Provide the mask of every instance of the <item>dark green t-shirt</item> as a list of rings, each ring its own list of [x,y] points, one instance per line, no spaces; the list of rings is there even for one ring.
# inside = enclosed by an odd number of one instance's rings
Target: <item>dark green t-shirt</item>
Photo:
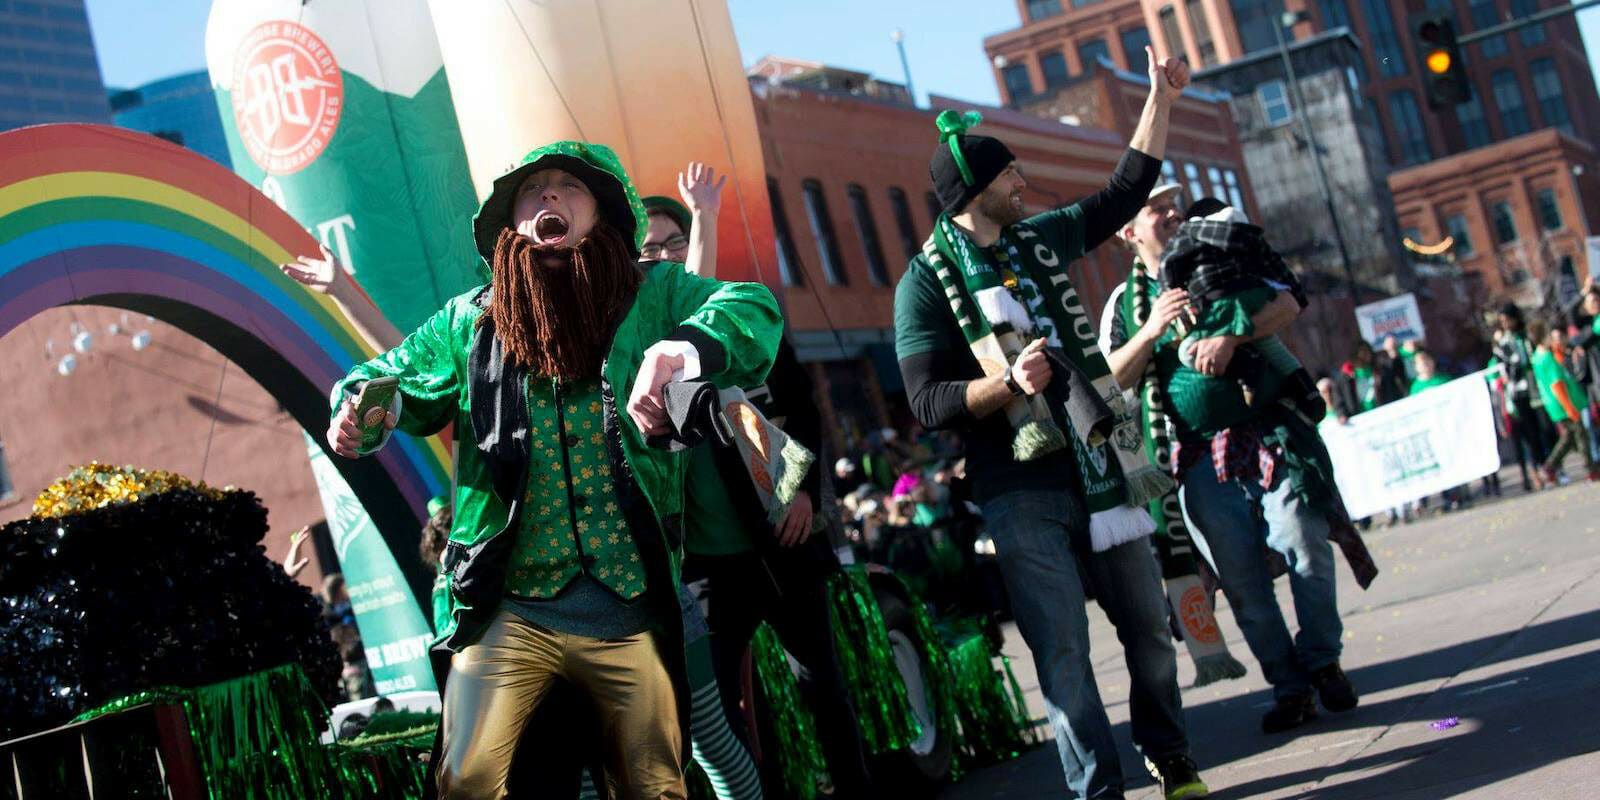
[[[928,381],[967,381],[983,377],[934,272],[921,254],[913,259],[896,288],[895,315],[896,352],[903,365],[910,357],[934,354]],[[1078,471],[1067,449],[1042,458],[1021,464],[1010,455],[1013,432],[1002,411],[979,420],[964,412],[948,426],[963,434],[975,499],[981,502],[1015,489],[1055,489],[1076,485]],[[1070,262],[1083,255],[1083,216],[1077,204],[1027,218],[1012,227],[1031,226],[1061,261],[1056,268],[1065,272]],[[982,255],[993,259],[988,247]],[[1017,241],[1011,228],[1007,234]],[[907,377],[908,389],[913,378]]]
[[[754,549],[754,542],[741,523],[733,501],[720,472],[709,444],[696,449],[688,459],[688,473],[686,477],[685,518],[687,529],[685,548],[690,554],[708,556],[728,555],[747,552]]]

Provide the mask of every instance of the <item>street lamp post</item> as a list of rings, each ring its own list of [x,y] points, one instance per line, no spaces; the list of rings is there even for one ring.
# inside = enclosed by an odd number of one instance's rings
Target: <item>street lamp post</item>
[[[1304,12],[1286,12],[1281,16],[1280,25],[1273,25],[1279,51],[1294,98],[1294,109],[1295,117],[1311,151],[1319,187],[1329,215],[1343,268],[1354,306],[1359,306],[1361,302],[1359,285],[1356,278],[1325,169],[1320,154],[1320,149],[1306,113],[1304,97],[1282,31],[1305,18]]]
[[[896,28],[891,33],[890,38],[896,45],[902,66],[907,89],[914,107],[918,105],[905,48],[903,30]]]

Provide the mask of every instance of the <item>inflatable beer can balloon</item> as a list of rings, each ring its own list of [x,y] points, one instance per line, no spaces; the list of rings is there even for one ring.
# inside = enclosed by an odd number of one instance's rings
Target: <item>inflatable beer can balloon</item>
[[[357,278],[383,312],[403,331],[412,330],[451,297],[480,282],[481,267],[470,238],[470,218],[477,208],[442,60],[424,0],[350,0],[304,3],[299,0],[215,0],[206,31],[207,61],[235,170],[280,205],[324,243]]]
[[[677,196],[677,174],[691,161],[704,161],[728,177],[719,217],[718,278],[763,281],[776,286],[773,234],[762,154],[750,91],[724,0],[510,0],[466,3],[430,0],[434,26],[455,95],[457,112],[476,191],[485,197],[493,181],[534,146],[568,138],[612,146],[642,194]]]

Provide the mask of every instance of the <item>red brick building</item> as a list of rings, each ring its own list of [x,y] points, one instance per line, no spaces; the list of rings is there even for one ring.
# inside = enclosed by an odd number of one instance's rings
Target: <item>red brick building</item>
[[[1393,174],[1390,180],[1402,230],[1416,242],[1438,243],[1448,236],[1454,238],[1453,254],[1457,263],[1481,279],[1486,296],[1532,306],[1565,302],[1583,281],[1585,231],[1600,230],[1600,180],[1595,179],[1596,151],[1591,145],[1553,129],[1545,129],[1508,140],[1494,147],[1469,151]]]

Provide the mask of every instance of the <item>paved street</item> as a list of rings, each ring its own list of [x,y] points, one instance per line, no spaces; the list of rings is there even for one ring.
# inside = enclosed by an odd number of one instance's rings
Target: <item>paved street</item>
[[[1325,715],[1292,735],[1265,736],[1259,731],[1259,717],[1270,705],[1270,694],[1220,594],[1218,615],[1231,649],[1252,671],[1246,678],[1183,691],[1195,756],[1217,798],[1281,798],[1422,800],[1442,797],[1559,799],[1600,797],[1600,487],[1579,484],[1531,496],[1521,496],[1514,469],[1502,472],[1507,498],[1462,512],[1367,534],[1382,574],[1369,591],[1360,591],[1342,565],[1339,602],[1346,626],[1344,665],[1363,695],[1361,707],[1344,715]],[[1065,797],[1065,788],[1053,742],[1016,761],[978,771],[940,796],[949,800]],[[1159,798],[1131,748],[1127,725],[1127,674],[1113,629],[1097,609],[1090,609],[1097,675],[1124,752],[1124,773],[1134,777],[1129,798]],[[1044,717],[1030,654],[1012,627],[1006,644],[1036,720]],[[1179,644],[1180,681],[1187,687],[1193,678],[1193,666]],[[1279,599],[1293,625],[1287,581],[1278,581]],[[1438,731],[1431,723],[1457,717],[1460,724]]]

